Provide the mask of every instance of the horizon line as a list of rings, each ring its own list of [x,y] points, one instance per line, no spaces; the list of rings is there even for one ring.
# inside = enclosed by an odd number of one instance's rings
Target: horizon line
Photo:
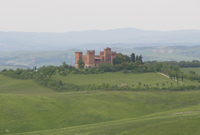
[[[97,30],[99,29],[84,30],[78,30],[63,32],[45,32],[31,31],[1,31],[0,29],[0,32],[14,32],[19,33],[17,32],[22,33],[67,33],[78,32],[82,32],[97,31],[110,31],[114,30],[127,29],[133,29],[143,31],[154,31],[165,32],[180,31],[195,30],[200,31],[200,29],[185,29],[171,30],[148,30],[142,29],[131,27],[122,27],[124,28],[119,28],[107,29],[99,30],[101,29]]]

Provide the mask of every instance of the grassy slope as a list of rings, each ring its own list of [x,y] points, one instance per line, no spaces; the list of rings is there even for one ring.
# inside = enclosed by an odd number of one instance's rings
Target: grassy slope
[[[193,71],[197,74],[200,75],[200,68],[181,68],[181,72],[182,71],[187,74],[190,72],[188,71]]]
[[[200,122],[200,109],[199,111],[200,106],[197,106],[193,107],[192,111],[187,111],[192,109],[191,108],[175,110],[176,111],[170,111],[163,113],[157,113],[152,115],[148,115],[144,117],[126,119],[115,121],[101,123],[97,124],[93,124],[81,126],[51,130],[37,131],[36,132],[20,133],[20,135],[69,135],[67,134],[74,135],[109,135],[113,134],[118,135],[192,135],[198,135],[200,134],[200,130],[199,126]]]
[[[15,133],[29,132],[24,134],[53,134],[57,135],[68,134],[134,134],[132,133],[141,134],[147,134],[175,133],[182,129],[181,123],[187,131],[191,130],[192,134],[199,133],[199,125],[200,91],[189,91],[177,92],[163,91],[141,92],[119,91],[92,91],[59,93],[49,89],[39,86],[31,80],[16,80],[0,75],[0,92],[1,90],[0,99],[0,134]],[[193,112],[191,113],[184,113],[180,115],[176,112]],[[159,132],[156,131],[158,126]],[[174,126],[174,130],[170,129]],[[36,132],[30,132],[31,131],[38,131]]]
[[[92,84],[97,84],[108,83],[111,85],[121,85],[126,84],[129,86],[135,85],[134,86],[134,87],[138,86],[138,83],[141,82],[143,86],[144,84],[149,85],[156,86],[157,83],[159,83],[160,88],[163,82],[165,85],[167,87],[171,85],[171,82],[175,87],[177,84],[178,83],[157,73],[150,73],[132,74],[124,74],[121,72],[114,72],[116,73],[112,73],[94,74],[90,74],[86,75],[82,74],[70,74],[66,76],[61,76],[57,75],[54,77],[58,80],[61,80],[66,83],[72,83],[77,85]],[[196,83],[188,80],[184,80],[183,82],[185,85],[190,84],[194,84]],[[182,85],[184,84],[179,84]]]
[[[9,97],[9,101],[6,105],[2,110],[6,111],[6,116],[2,117],[4,122],[1,126],[1,131],[8,128],[10,132],[20,132],[36,130],[45,130],[36,132],[24,133],[25,134],[42,134],[58,135],[67,134],[124,134],[165,134],[178,133],[183,127],[187,134],[191,133],[194,134],[200,133],[199,127],[200,113],[200,91],[168,92],[106,92],[100,91],[91,93],[83,92],[79,93],[69,93],[47,96],[22,96],[18,97],[14,96]],[[3,101],[6,101],[7,97],[3,96]],[[58,128],[63,128],[65,129],[51,130],[48,129],[56,129]]]
[[[9,78],[11,77],[4,76],[0,74],[0,93],[13,94],[35,94],[50,93],[54,93],[55,91],[51,89],[41,86],[37,84],[32,80],[20,80]]]

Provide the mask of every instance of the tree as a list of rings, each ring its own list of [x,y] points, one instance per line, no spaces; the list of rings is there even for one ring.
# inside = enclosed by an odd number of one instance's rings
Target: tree
[[[156,63],[155,68],[156,66],[156,71],[160,71],[163,66],[163,64],[161,63]]]
[[[113,64],[116,65],[117,63],[117,61],[115,57],[113,60]]]
[[[130,56],[130,60],[133,62],[137,61],[136,60],[135,53],[132,53]]]
[[[141,87],[142,83],[140,81],[138,84],[139,89],[141,89]]]
[[[143,63],[142,58],[143,58],[141,54],[138,58],[139,62],[140,60],[142,64]]]
[[[193,71],[189,71],[190,76],[191,75],[195,75],[196,73]]]
[[[114,61],[114,66],[116,64],[120,64],[124,62],[130,62],[130,60],[129,56],[125,55],[121,54],[123,53],[118,53],[117,52],[116,57]]]
[[[130,57],[126,55],[125,54],[126,62],[130,62]]]
[[[68,68],[68,66],[65,61],[64,63],[63,61],[62,66],[64,68]]]
[[[177,71],[176,74],[177,84],[179,84],[179,76]]]
[[[79,59],[78,63],[78,67],[81,69],[85,68],[84,67],[84,62],[81,60],[83,59]]]
[[[179,72],[180,70],[179,66],[178,65],[174,65],[176,66],[173,66],[174,71]]]
[[[173,71],[169,71],[169,76],[172,81],[172,73],[171,72]]]
[[[136,61],[139,60],[139,56],[137,54],[136,57]]]

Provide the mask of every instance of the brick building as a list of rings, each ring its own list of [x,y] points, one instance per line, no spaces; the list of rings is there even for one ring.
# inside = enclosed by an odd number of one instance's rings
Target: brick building
[[[100,51],[100,55],[95,55],[95,51],[93,49],[92,51],[88,50],[86,55],[82,55],[84,54],[81,52],[75,52],[75,68],[78,68],[78,63],[79,59],[83,59],[82,60],[84,63],[84,67],[86,68],[90,68],[97,67],[99,64],[104,63],[108,63],[113,64],[113,59],[116,58],[116,52],[112,52],[111,49],[112,48],[108,48],[108,47],[103,50],[105,51]]]

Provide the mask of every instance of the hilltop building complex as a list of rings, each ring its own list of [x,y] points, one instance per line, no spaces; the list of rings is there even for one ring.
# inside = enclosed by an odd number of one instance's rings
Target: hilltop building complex
[[[75,68],[78,68],[78,62],[81,58],[82,60],[85,68],[90,68],[97,67],[100,65],[98,64],[107,63],[113,64],[113,59],[116,58],[116,52],[112,52],[111,49],[112,48],[108,48],[108,47],[103,50],[105,51],[100,51],[100,55],[95,55],[95,51],[93,50],[89,51],[91,50],[88,50],[86,55],[82,55],[84,54],[81,52],[75,52]]]

